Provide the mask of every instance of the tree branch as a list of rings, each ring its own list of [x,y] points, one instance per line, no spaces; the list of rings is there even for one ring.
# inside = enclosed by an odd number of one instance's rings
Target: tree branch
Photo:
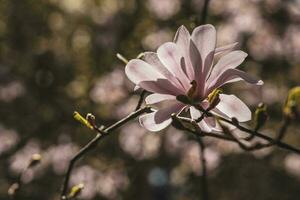
[[[298,149],[287,144],[282,142],[276,138],[277,139],[274,139],[262,133],[258,132],[256,132],[243,126],[232,121],[219,116],[217,118],[222,121],[226,122],[233,125],[240,130],[245,132],[251,135],[254,135],[269,142],[270,143],[265,145],[268,146],[275,145],[283,149],[289,150],[295,153],[300,154],[300,149]],[[285,127],[284,130],[285,131],[287,127]],[[260,147],[259,149],[261,149]]]
[[[87,144],[71,159],[67,170],[62,188],[61,197],[62,200],[66,200],[67,198],[66,196],[68,188],[70,176],[73,168],[77,160],[78,160],[86,154],[86,153],[95,148],[99,141],[106,137],[107,136],[114,130],[120,127],[126,123],[137,117],[142,114],[147,112],[151,112],[151,108],[149,107],[145,107],[139,109],[122,119],[105,129],[97,128],[99,127],[94,126],[94,129],[97,133],[97,135]]]
[[[142,90],[142,91],[140,95],[138,103],[135,109],[135,111],[136,111],[141,108],[144,98],[147,92],[146,90]]]

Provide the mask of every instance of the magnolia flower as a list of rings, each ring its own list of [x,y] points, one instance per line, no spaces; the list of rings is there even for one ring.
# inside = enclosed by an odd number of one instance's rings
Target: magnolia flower
[[[232,44],[216,48],[216,31],[214,26],[208,24],[200,26],[194,29],[191,36],[186,28],[182,26],[178,29],[173,42],[168,42],[161,45],[156,52],[145,52],[143,60],[139,59],[133,59],[126,65],[125,72],[129,79],[139,87],[153,93],[146,97],[146,104],[155,105],[163,104],[158,109],[151,113],[143,115],[139,119],[141,125],[151,131],[158,131],[163,129],[169,125],[172,121],[171,116],[174,113],[178,113],[185,109],[189,109],[190,113],[192,119],[197,119],[201,116],[201,112],[191,105],[183,103],[178,97],[186,96],[194,104],[199,105],[205,109],[209,107],[208,97],[214,90],[219,88],[226,84],[243,80],[244,81],[251,84],[262,85],[262,81],[253,78],[244,72],[236,69],[244,60],[248,54],[239,50],[233,50],[237,43]],[[235,117],[238,121],[243,122],[247,121],[251,119],[251,111],[240,99],[233,95],[220,94],[218,104],[210,111],[215,114],[227,118]],[[202,130],[208,132],[220,130],[214,118],[210,117],[206,117],[197,124]],[[214,64],[214,57],[219,54],[223,56]]]

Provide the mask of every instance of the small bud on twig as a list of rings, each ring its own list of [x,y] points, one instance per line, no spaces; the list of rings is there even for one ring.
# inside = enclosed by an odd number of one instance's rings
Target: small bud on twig
[[[119,53],[116,54],[116,55],[119,60],[121,61],[125,64],[127,64],[129,62],[124,56]]]
[[[73,113],[74,120],[75,119],[90,129],[94,130],[93,129],[93,126],[83,117],[76,111]]]
[[[68,194],[68,198],[74,198],[78,196],[84,188],[84,184],[83,183],[79,183],[81,184],[78,184],[72,187],[70,193]]]
[[[20,186],[19,183],[14,183],[9,187],[8,191],[8,195],[12,197],[15,195],[18,190]]]
[[[288,95],[283,111],[285,117],[292,119],[300,118],[300,86],[298,86],[293,88],[289,91]]]
[[[255,122],[255,132],[259,130],[260,128],[264,126],[266,121],[267,121],[268,117],[267,111],[267,107],[264,103],[260,103],[256,109],[254,118]]]
[[[33,154],[30,161],[29,162],[28,167],[26,168],[31,168],[37,165],[41,162],[42,158],[42,156],[40,154],[36,153],[37,154]]]

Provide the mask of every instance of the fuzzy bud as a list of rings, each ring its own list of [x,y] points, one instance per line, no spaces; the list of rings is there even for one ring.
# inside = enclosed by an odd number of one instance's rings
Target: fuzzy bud
[[[19,183],[14,183],[9,187],[8,191],[8,195],[11,197],[13,197],[17,192],[20,187]]]
[[[81,114],[76,111],[73,113],[74,120],[75,119],[80,122],[80,123],[84,125],[90,129],[94,130],[93,129],[93,127],[84,117],[83,118]]]
[[[255,125],[255,131],[258,131],[260,128],[264,126],[268,118],[267,109],[267,107],[264,103],[260,103],[256,109],[254,117]]]
[[[284,115],[289,118],[294,119],[300,118],[300,86],[298,86],[293,88],[289,91],[288,95],[283,111]]]
[[[116,54],[116,55],[118,59],[124,63],[125,64],[127,64],[129,62],[128,59],[127,59],[122,55],[119,53]]]
[[[40,154],[36,153],[37,154],[34,154],[31,156],[31,160],[29,161],[28,168],[31,168],[37,165],[41,162],[42,158],[42,156]]]
[[[70,193],[68,194],[68,198],[74,198],[78,197],[78,196],[84,188],[84,184],[83,183],[79,183],[81,184],[78,184],[72,187]]]

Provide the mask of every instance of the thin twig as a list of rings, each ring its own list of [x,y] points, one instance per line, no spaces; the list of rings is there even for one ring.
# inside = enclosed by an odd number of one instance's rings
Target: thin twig
[[[136,111],[141,108],[144,98],[147,92],[146,90],[142,90],[142,92],[140,94],[139,100],[137,105],[135,109],[135,111]]]
[[[286,132],[289,125],[290,125],[291,119],[287,117],[284,117],[283,122],[281,128],[280,128],[276,139],[278,140],[276,141],[281,141],[285,135]]]
[[[269,142],[268,144],[256,144],[252,147],[246,147],[245,145],[237,144],[242,147],[245,151],[246,149],[249,151],[261,149],[267,147],[271,147],[269,146],[275,145],[283,149],[288,150],[289,150],[295,153],[300,154],[300,149],[299,149],[288,144],[282,142],[276,138],[275,139],[270,137],[265,134],[258,132],[254,132],[254,131],[229,120],[225,118],[218,116],[217,117],[218,119],[222,121],[226,122],[232,125],[233,125],[240,130],[245,132],[249,134],[250,135],[254,135]],[[210,133],[204,132],[202,131],[200,135],[205,136],[217,138],[237,143],[237,138],[234,138],[230,136],[218,134],[219,133]],[[177,117],[182,121],[191,124],[193,124],[192,119],[183,117]],[[194,134],[196,132],[187,128],[184,130],[191,132]]]
[[[270,144],[275,145],[283,149],[289,150],[294,152],[295,153],[300,154],[300,149],[298,149],[280,141],[281,140],[275,139],[274,139],[262,133],[258,132],[254,132],[254,131],[243,126],[239,124],[237,124],[233,122],[232,121],[225,118],[219,116],[218,119],[222,121],[226,122],[233,125],[240,130],[245,132],[251,135],[255,134],[254,135],[269,142],[268,146],[269,145],[270,147]]]
[[[201,21],[201,24],[205,24],[206,22],[207,17],[208,13],[209,0],[205,0],[204,3],[202,11],[201,19],[200,23]]]
[[[107,128],[103,130],[101,128],[95,127],[94,126],[94,130],[98,132],[96,136],[78,152],[70,161],[65,177],[64,182],[62,187],[61,198],[63,200],[67,199],[66,195],[67,193],[69,182],[70,176],[73,168],[77,160],[78,160],[86,154],[86,153],[95,148],[99,141],[103,139],[105,137],[109,135],[109,133],[135,118],[142,114],[147,112],[151,112],[151,111],[150,107],[143,107],[145,108],[141,108],[115,123]]]

